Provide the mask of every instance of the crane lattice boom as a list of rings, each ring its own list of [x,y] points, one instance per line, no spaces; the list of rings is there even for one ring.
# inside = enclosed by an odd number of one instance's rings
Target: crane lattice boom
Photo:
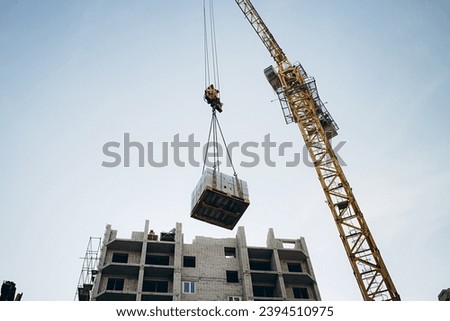
[[[277,65],[276,77],[268,77],[271,84],[288,111],[288,115],[298,125],[317,173],[346,252],[364,300],[401,300],[397,292],[367,224],[335,153],[329,141],[331,137],[335,136],[337,128],[328,113],[321,108],[318,98],[314,96],[310,79],[301,65],[292,65],[249,0],[235,0],[238,5],[270,53]]]

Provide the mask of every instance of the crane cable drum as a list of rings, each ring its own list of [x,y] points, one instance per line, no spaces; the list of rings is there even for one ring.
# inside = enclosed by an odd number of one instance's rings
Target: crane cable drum
[[[246,182],[238,178],[236,171],[217,116],[217,111],[222,112],[222,103],[219,98],[220,84],[218,61],[217,40],[215,31],[214,0],[203,0],[204,54],[205,72],[204,76],[205,86],[204,100],[211,106],[212,114],[209,130],[207,144],[203,162],[202,175],[191,196],[191,217],[220,227],[232,230],[238,222],[249,205],[248,188]],[[226,155],[233,169],[233,177],[220,172],[220,167],[219,138],[220,138],[226,151]],[[210,145],[213,149],[213,158],[212,169],[207,163]]]

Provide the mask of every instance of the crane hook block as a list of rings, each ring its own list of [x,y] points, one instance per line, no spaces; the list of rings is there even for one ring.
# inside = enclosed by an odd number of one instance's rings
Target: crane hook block
[[[218,111],[221,113],[223,110],[223,104],[220,100],[219,95],[219,90],[215,88],[213,84],[212,84],[206,88],[204,94],[204,99],[213,109]]]

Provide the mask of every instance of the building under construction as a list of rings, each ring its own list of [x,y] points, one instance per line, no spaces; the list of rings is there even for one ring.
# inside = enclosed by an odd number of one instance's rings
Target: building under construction
[[[251,247],[247,245],[244,227],[238,227],[236,238],[215,238],[196,236],[191,245],[183,242],[182,223],[177,223],[175,228],[168,232],[154,233],[147,220],[143,231],[133,231],[130,238],[117,238],[117,231],[107,225],[101,250],[90,299],[98,301],[112,300],[117,301],[200,301],[277,300],[321,300],[313,269],[304,238],[292,239],[275,238],[273,230],[269,228],[266,247]]]

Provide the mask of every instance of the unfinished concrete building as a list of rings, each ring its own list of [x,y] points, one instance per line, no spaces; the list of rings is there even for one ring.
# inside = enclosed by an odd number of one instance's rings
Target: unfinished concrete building
[[[132,232],[131,239],[117,238],[117,230],[112,230],[109,224],[106,230],[91,295],[91,300],[137,301],[177,301],[284,300],[321,300],[319,291],[304,238],[294,239],[283,239],[275,238],[273,230],[269,229],[267,237],[267,247],[248,247],[244,227],[238,227],[236,238],[215,238],[196,236],[191,245],[184,243],[181,223],[177,223],[175,228],[169,232],[163,232],[158,235],[149,229],[149,222],[145,221],[144,231]]]

